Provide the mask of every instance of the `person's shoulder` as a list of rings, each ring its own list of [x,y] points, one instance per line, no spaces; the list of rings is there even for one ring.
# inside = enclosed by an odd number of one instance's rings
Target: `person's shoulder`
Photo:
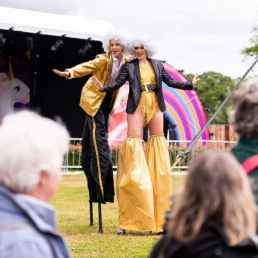
[[[152,58],[150,58],[148,59],[154,62],[161,62],[163,61],[158,59]]]
[[[99,54],[95,56],[95,60],[108,61],[110,57],[108,54],[104,53],[100,54]]]
[[[134,59],[128,59],[127,63],[130,64],[130,63],[134,63],[138,62],[138,59],[136,58],[132,58]]]
[[[132,69],[129,67],[131,67],[135,66],[133,65],[137,63],[138,59],[128,59],[124,64],[124,68],[127,69]]]
[[[250,238],[243,241],[237,244],[238,245],[231,246],[225,249],[223,255],[220,257],[223,258],[243,258],[241,257],[250,258],[258,258],[258,236],[256,235]]]
[[[42,234],[32,227],[28,226],[29,227],[21,227],[13,228],[9,230],[5,230],[1,232],[0,237],[1,246],[0,249],[0,254],[4,253],[4,250],[13,250],[7,253],[9,254],[8,258],[15,257],[42,257],[51,257],[51,250],[48,241],[46,241],[46,237]],[[15,238],[13,237],[15,234]]]
[[[183,254],[185,250],[187,244],[181,243],[175,239],[172,235],[163,235],[156,243],[153,247],[148,257],[150,258],[154,258],[162,256],[167,257],[185,257]]]
[[[151,58],[149,58],[149,60],[151,63],[161,67],[163,67],[163,65],[161,65],[165,62],[162,60]]]

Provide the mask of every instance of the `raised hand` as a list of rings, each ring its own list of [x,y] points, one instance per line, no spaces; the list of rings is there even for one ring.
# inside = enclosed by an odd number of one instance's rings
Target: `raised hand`
[[[92,76],[92,80],[96,88],[101,91],[102,89],[103,91],[103,86],[100,82],[96,77],[97,76]]]
[[[196,86],[198,82],[200,79],[199,77],[198,79],[198,73],[196,73],[192,81],[193,86]]]

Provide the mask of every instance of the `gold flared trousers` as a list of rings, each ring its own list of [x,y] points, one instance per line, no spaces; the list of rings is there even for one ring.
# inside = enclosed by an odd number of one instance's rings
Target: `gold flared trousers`
[[[153,231],[155,228],[154,214],[153,191],[151,179],[143,148],[143,145],[140,137],[127,137],[120,148],[118,161],[117,180],[116,186],[119,209],[119,228],[128,230],[132,230]]]
[[[156,135],[150,137],[146,145],[145,154],[144,151],[142,142],[139,137],[127,137],[121,147],[119,153],[117,177],[117,182],[116,184],[119,209],[119,228],[129,230],[139,230],[157,232],[163,231],[163,227],[165,220],[165,212],[169,210],[170,206],[169,198],[172,194],[172,178],[170,174],[170,162],[166,140],[164,135]]]
[[[171,205],[170,198],[172,194],[172,177],[170,171],[171,171],[169,154],[166,140],[163,134],[158,135],[154,135],[149,138],[146,145],[145,150],[146,158],[152,182],[154,203],[154,215],[155,223],[156,227],[154,231],[159,232],[163,231],[163,227],[165,220],[165,213],[169,210]]]

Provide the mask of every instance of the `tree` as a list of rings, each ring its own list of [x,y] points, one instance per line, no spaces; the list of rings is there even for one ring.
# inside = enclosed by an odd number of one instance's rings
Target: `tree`
[[[250,40],[251,46],[249,47],[247,47],[242,50],[242,54],[244,54],[246,56],[250,56],[257,55],[258,53],[258,25],[256,24],[255,24],[252,29],[253,36],[252,37]]]
[[[200,75],[200,81],[198,84],[199,89],[198,89],[197,93],[203,106],[206,113],[208,121],[214,113],[225,99],[234,87],[236,82],[230,78],[219,73],[209,71],[211,72],[206,72]],[[229,100],[215,117],[211,124],[228,124],[228,110],[232,107],[232,103],[230,99]],[[186,77],[191,81],[194,75],[192,74],[187,74]]]

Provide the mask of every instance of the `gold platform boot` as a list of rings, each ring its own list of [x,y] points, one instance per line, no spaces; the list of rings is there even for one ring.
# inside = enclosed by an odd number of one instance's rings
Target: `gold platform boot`
[[[154,232],[158,233],[163,232],[163,226],[165,222],[165,214],[170,208],[171,204],[169,199],[172,194],[172,179],[170,161],[167,143],[165,138],[163,134],[151,135],[146,144],[145,151],[146,158],[150,173],[152,182],[153,189],[154,203],[154,215],[156,227]]]
[[[119,228],[123,230],[152,231],[155,229],[154,212],[153,191],[151,179],[143,148],[141,137],[127,137],[123,143],[119,151],[118,166],[116,186],[119,209]]]

